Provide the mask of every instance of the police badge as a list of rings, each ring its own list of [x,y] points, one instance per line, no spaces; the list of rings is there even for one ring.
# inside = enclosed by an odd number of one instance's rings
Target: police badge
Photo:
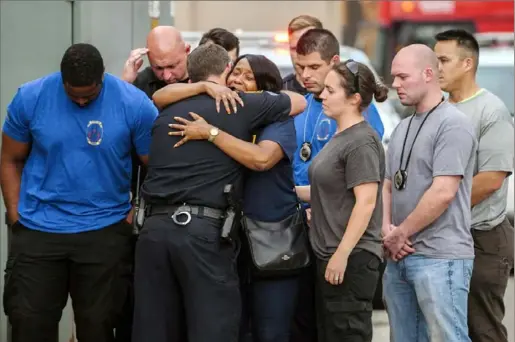
[[[399,169],[395,174],[394,177],[394,184],[396,189],[398,190],[402,190],[406,187],[407,177],[407,172]]]
[[[312,152],[311,148],[311,144],[308,142],[304,142],[301,147],[300,152],[299,150],[299,155],[302,161],[305,162],[309,161],[311,157]]]

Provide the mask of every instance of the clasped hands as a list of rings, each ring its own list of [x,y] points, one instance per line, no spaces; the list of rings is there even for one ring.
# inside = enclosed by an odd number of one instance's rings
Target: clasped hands
[[[412,243],[409,239],[404,229],[398,227],[391,224],[386,226],[382,228],[383,241],[383,245],[385,252],[386,256],[397,262],[408,255],[414,253],[415,249],[412,247]]]

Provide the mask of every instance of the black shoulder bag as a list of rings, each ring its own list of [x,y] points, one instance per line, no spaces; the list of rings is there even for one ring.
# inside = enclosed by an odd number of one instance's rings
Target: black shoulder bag
[[[308,266],[311,262],[306,220],[304,211],[299,206],[298,210],[292,215],[279,222],[264,222],[244,217],[242,219],[242,227],[249,249],[252,266],[254,275],[260,277],[266,277],[285,276],[297,274],[303,269]]]

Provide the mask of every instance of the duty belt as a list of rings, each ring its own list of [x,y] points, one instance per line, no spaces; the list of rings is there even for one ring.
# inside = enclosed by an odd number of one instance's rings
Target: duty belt
[[[222,219],[226,216],[223,210],[202,206],[190,205],[186,204],[178,205],[156,204],[152,204],[148,206],[147,216],[158,215],[169,215],[177,225],[186,225],[190,223],[191,219],[191,214],[200,217],[205,216],[214,219]],[[181,220],[181,215],[184,219],[184,221]]]

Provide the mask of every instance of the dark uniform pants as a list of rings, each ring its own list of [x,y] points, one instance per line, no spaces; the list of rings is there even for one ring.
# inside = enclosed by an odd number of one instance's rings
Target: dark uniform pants
[[[238,252],[238,246],[220,242],[221,221],[203,217],[192,216],[191,222],[185,226],[177,225],[168,215],[155,215],[147,218],[138,240],[136,248],[135,275],[135,300],[132,342],[237,342],[238,338],[241,313],[241,301],[236,261]]]
[[[502,223],[489,231],[483,231],[473,230],[475,253],[474,266],[471,281],[468,304],[468,318],[469,336],[473,342],[507,342],[507,329],[502,323],[505,312],[504,297],[511,269],[514,265],[514,233],[513,228],[507,219]]]
[[[316,267],[316,263],[312,262],[308,267],[303,270],[300,276],[299,287],[297,297],[297,305],[292,324],[290,342],[317,342],[317,329],[315,305],[315,289]],[[316,260],[314,255],[312,252],[311,259]]]
[[[131,250],[132,227],[124,221],[99,230],[74,234],[47,233],[29,229],[17,223],[12,226],[11,245],[5,273],[4,302],[4,310],[12,327],[12,342],[56,342],[58,338],[58,325],[70,293],[72,300],[78,340],[82,342],[112,342],[114,338],[114,328],[121,311],[130,281],[132,255]]]
[[[338,285],[332,285],[325,280],[325,273],[328,261],[317,259],[316,295],[317,307],[318,342],[371,342],[373,333],[372,317],[373,301],[379,277],[379,268],[381,261],[377,256],[367,251],[362,250],[350,255],[342,284]]]

